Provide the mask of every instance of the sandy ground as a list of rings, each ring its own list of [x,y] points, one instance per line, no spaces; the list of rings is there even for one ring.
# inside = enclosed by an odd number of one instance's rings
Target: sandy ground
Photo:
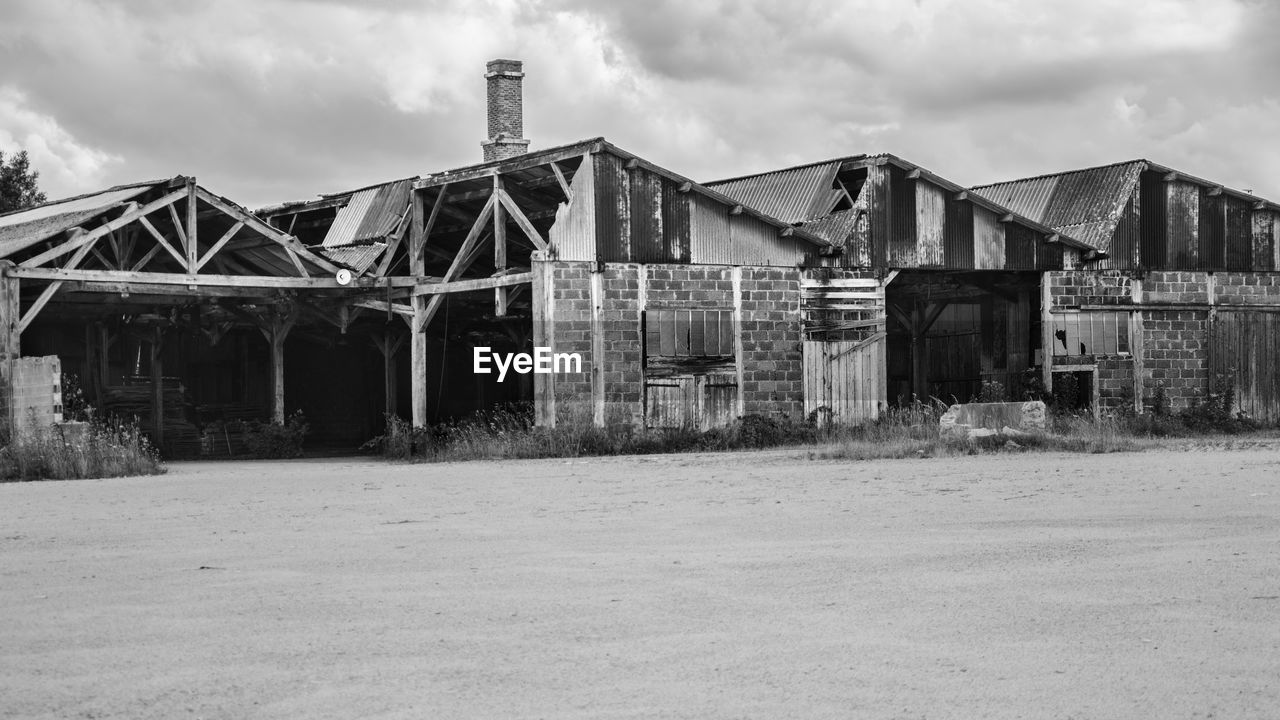
[[[1280,450],[1255,449],[1092,456],[1035,454],[857,463],[812,461],[795,452],[407,466],[363,460],[178,464],[164,477],[0,485],[0,716],[18,718],[1016,718],[1280,718]]]

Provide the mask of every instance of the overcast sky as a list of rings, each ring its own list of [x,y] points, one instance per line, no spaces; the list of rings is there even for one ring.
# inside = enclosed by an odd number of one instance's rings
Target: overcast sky
[[[484,134],[484,62],[500,56],[525,60],[525,132],[535,149],[602,135],[621,147],[694,179],[708,180],[848,154],[892,152],[965,186],[1142,157],[1280,201],[1280,4],[1261,0],[1114,0],[1031,3],[1008,0],[756,1],[615,1],[224,0],[180,1],[5,0],[0,8],[0,151],[27,148],[51,199],[136,180],[194,173],[206,187],[253,207],[479,162]]]

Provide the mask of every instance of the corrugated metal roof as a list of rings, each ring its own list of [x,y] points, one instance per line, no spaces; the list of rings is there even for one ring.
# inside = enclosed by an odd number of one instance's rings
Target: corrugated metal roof
[[[376,263],[388,245],[380,242],[376,243],[332,248],[322,248],[318,251],[328,259],[336,263],[349,268],[357,275],[362,274]]]
[[[329,248],[360,244],[383,240],[394,232],[408,211],[413,179],[405,179],[358,191],[353,194],[346,206],[339,210],[322,243],[324,247]]]
[[[1106,253],[1110,253],[1112,237],[1128,200],[1137,189],[1140,176],[1147,163],[1134,161],[1120,164],[1041,176],[971,188],[972,192]]]
[[[826,215],[835,204],[840,191],[832,188],[842,161],[836,160],[705,184],[707,187],[770,216],[788,223],[799,223]]]
[[[856,227],[859,214],[865,213],[865,209],[855,208],[850,208],[833,213],[827,216],[803,225],[804,229],[838,247],[843,246]]]
[[[9,245],[1,251],[7,255],[83,223],[140,195],[150,189],[154,185],[137,185],[115,188],[97,193],[50,203],[0,216],[0,242]]]

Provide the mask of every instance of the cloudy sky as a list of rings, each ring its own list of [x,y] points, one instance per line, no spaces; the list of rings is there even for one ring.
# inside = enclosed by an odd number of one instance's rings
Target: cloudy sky
[[[1280,5],[1263,0],[1110,0],[1030,3],[1001,0],[628,1],[240,0],[174,1],[4,0],[0,17],[0,150],[27,149],[51,198],[130,181],[194,173],[206,187],[253,207],[479,162],[484,131],[484,62],[499,56],[525,60],[526,135],[536,149],[599,136],[686,176],[707,180],[848,154],[890,151],[965,185],[1143,157],[1280,201]]]

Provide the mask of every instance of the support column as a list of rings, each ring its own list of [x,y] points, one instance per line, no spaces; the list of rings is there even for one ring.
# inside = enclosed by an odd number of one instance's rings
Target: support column
[[[536,250],[531,255],[531,305],[533,329],[533,342],[534,346],[551,348],[554,353],[554,304],[552,264],[545,253]],[[533,375],[534,388],[535,424],[541,427],[555,427],[556,420],[555,373]]]
[[[0,361],[15,359],[21,356],[20,343],[20,324],[19,279],[8,274],[13,265],[11,261],[0,261]]]
[[[414,428],[425,427],[427,414],[426,361],[426,338],[424,332],[427,319],[427,296],[413,296],[411,300],[413,315],[410,328],[411,380],[411,421]],[[421,278],[425,273],[424,247],[426,234],[422,191],[414,190],[411,195],[411,222],[408,249],[409,271],[412,276]],[[443,188],[431,213],[433,220],[443,198]]]
[[[162,363],[163,335],[162,329],[157,325],[153,330],[150,353],[150,380],[152,392],[151,410],[152,420],[152,438],[156,448],[164,448],[164,405]]]
[[[1046,272],[1041,275],[1041,294],[1040,299],[1041,327],[1042,369],[1042,380],[1046,393],[1052,393],[1052,374],[1054,343],[1054,333],[1052,311],[1051,272]]]

